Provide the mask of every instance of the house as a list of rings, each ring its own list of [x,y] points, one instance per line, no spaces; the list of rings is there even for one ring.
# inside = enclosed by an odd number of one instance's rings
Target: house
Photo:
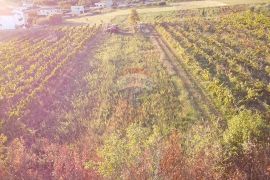
[[[113,1],[111,0],[106,0],[105,3],[107,8],[112,8],[113,4]]]
[[[16,29],[16,25],[14,17],[11,15],[6,16],[0,15],[0,30],[11,30]]]
[[[62,10],[56,7],[42,7],[37,11],[37,15],[42,16],[49,16],[58,14],[62,14]]]
[[[22,7],[24,10],[30,9],[34,7],[34,4],[32,3],[27,2],[23,2]]]
[[[77,15],[84,14],[85,11],[84,6],[71,6],[71,14],[73,15]]]
[[[18,10],[12,10],[14,11],[10,11],[2,12],[0,14],[0,30],[12,30],[17,28],[18,27],[22,27],[26,25],[26,19],[23,12]]]
[[[99,8],[112,8],[113,4],[113,1],[111,0],[104,0],[98,3],[95,3],[95,6]]]
[[[13,10],[12,13],[15,20],[15,22],[16,26],[20,27],[25,25],[27,20],[26,21],[26,17],[23,11],[15,10]]]
[[[127,8],[128,6],[128,4],[124,3],[120,3],[116,6],[119,8]]]
[[[95,6],[98,8],[105,8],[106,6],[107,5],[103,2],[97,2],[99,3],[95,3]]]

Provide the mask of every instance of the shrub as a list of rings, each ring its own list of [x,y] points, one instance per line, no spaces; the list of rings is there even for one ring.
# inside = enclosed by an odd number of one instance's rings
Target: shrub
[[[129,17],[129,21],[131,25],[137,25],[137,24],[140,20],[140,18],[138,12],[137,13],[136,9],[132,9],[131,12],[130,16]]]
[[[224,132],[223,139],[226,146],[228,146],[228,152],[230,155],[235,154],[233,155],[238,154],[242,151],[245,150],[248,144],[249,143],[256,140],[260,137],[262,136],[262,131],[265,125],[263,120],[261,116],[259,114],[255,114],[248,110],[246,110],[241,112],[237,115],[232,118],[228,121],[228,127],[226,131]]]
[[[159,6],[165,6],[166,4],[166,2],[164,1],[160,2],[159,1]]]
[[[53,16],[49,16],[48,20],[49,24],[54,25],[61,24],[62,22],[62,15],[51,15]]]

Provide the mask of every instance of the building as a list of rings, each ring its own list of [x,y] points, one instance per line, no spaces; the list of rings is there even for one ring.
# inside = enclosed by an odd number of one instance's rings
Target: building
[[[107,5],[103,2],[97,2],[99,3],[95,3],[95,6],[98,8],[105,8],[106,6]]]
[[[116,6],[119,8],[127,8],[128,6],[128,4],[124,3],[120,3]]]
[[[18,27],[22,27],[26,25],[26,19],[23,12],[18,10],[12,10],[14,11],[4,12],[0,13],[0,30],[12,30],[18,28]]]
[[[111,0],[104,0],[98,3],[95,3],[95,6],[99,8],[112,8],[113,4],[113,1]]]
[[[10,16],[5,16],[1,15],[0,18],[0,30],[11,30],[16,29],[16,25],[14,17],[9,15]]]
[[[106,0],[105,3],[107,8],[112,8],[113,4],[113,1],[111,0]]]
[[[15,10],[13,10],[12,13],[15,20],[15,23],[17,27],[20,27],[25,25],[27,20],[23,11]]]
[[[27,2],[23,2],[22,7],[24,10],[30,9],[34,7],[34,4],[32,3]]]
[[[71,14],[73,15],[77,15],[84,14],[85,11],[84,6],[71,6]]]
[[[42,16],[49,16],[58,14],[62,14],[62,10],[56,7],[42,7],[37,11],[37,15]]]

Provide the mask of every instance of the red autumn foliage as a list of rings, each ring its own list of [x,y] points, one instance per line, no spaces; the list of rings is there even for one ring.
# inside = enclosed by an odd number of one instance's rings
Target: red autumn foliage
[[[186,165],[182,150],[181,149],[181,145],[180,147],[179,142],[180,138],[179,135],[175,130],[169,138],[169,140],[168,144],[163,153],[163,155],[160,162],[160,175],[164,177],[166,179],[174,179],[172,180],[181,179],[187,179],[186,166],[185,168]]]
[[[42,139],[36,142],[31,147],[26,149],[26,145],[22,139],[14,139],[11,143],[8,149],[7,156],[8,170],[8,174],[13,177],[8,177],[10,178],[23,177],[27,179],[99,179],[98,174],[92,170],[88,170],[84,168],[84,163],[88,161],[90,156],[86,147],[81,149],[72,147],[65,144],[64,145],[51,143],[46,139]]]
[[[236,158],[233,161],[231,158],[231,166],[227,169],[228,173],[226,178],[231,179],[241,180],[242,179],[269,179],[270,175],[270,143],[263,145],[257,145],[255,144],[250,146],[249,152],[241,156]]]

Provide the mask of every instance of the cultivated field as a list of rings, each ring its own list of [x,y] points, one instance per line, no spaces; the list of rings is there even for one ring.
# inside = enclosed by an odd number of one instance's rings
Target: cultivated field
[[[34,33],[27,33],[11,40],[2,42],[0,48],[1,63],[0,64],[1,74],[0,81],[2,85],[0,89],[1,109],[1,113],[0,111],[1,118],[8,119],[18,119],[23,116],[28,108],[29,103],[36,98],[37,94],[45,89],[46,89],[47,83],[56,76],[65,64],[72,60],[75,56],[95,34],[98,29],[97,27],[83,26],[81,27],[74,27],[50,28],[45,30],[45,34],[43,31],[38,31]]]
[[[207,91],[211,93],[216,100],[218,105],[223,106],[224,113],[229,110],[229,114],[232,115],[230,108],[234,111],[238,109],[237,107],[244,107],[254,109],[267,113],[269,109],[268,105],[270,101],[269,76],[270,59],[269,48],[270,38],[267,33],[270,24],[269,17],[249,12],[245,12],[226,16],[221,19],[215,20],[207,20],[195,19],[174,24],[172,23],[163,23],[156,28],[167,41],[170,46],[178,55],[188,68],[192,69],[195,77],[198,77],[205,85]],[[265,118],[268,119],[267,115]]]
[[[48,27],[20,33],[15,36],[9,35],[0,40],[0,177],[11,179],[95,179],[270,179],[270,146],[269,142],[270,96],[270,25],[269,6],[263,5],[251,6],[247,5],[224,7],[225,2],[211,1],[186,2],[174,7],[140,9],[136,11],[122,10],[92,17],[72,19],[65,25]],[[119,24],[120,32],[108,33],[104,30],[109,21]],[[144,22],[139,28],[135,25],[140,21]],[[75,25],[79,22],[85,25]]]

